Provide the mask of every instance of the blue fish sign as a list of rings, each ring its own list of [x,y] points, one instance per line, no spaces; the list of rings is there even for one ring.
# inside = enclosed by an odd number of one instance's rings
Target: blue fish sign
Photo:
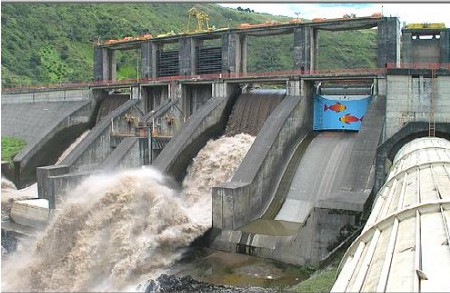
[[[313,130],[354,130],[358,131],[363,123],[364,117],[371,100],[371,96],[348,96],[348,98],[342,99],[329,99],[321,95],[314,95],[314,109]]]

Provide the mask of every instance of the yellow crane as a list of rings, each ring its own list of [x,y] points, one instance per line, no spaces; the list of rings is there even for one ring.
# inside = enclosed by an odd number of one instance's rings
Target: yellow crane
[[[193,7],[188,11],[189,13],[189,20],[187,28],[187,31],[191,30],[190,29],[190,25],[193,18],[197,19],[197,24],[195,30],[195,31],[199,31],[210,30],[209,23],[209,19],[210,21],[209,15],[195,7]]]

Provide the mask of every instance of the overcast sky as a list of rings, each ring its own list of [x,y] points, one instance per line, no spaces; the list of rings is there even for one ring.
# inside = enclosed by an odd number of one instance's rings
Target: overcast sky
[[[450,3],[356,3],[271,3],[219,3],[220,5],[235,8],[239,6],[243,8],[249,8],[257,12],[263,12],[278,15],[296,17],[296,13],[300,13],[298,17],[308,19],[319,18],[339,18],[346,14],[354,13],[357,16],[369,16],[376,12],[383,12],[383,16],[394,16],[399,17],[401,24],[406,23],[426,23],[440,22],[445,23],[447,28],[450,28]]]

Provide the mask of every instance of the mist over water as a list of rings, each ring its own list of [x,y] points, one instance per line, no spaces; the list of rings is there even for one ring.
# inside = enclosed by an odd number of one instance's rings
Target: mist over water
[[[136,291],[136,285],[143,281],[156,277],[182,256],[183,251],[194,239],[202,235],[211,225],[211,187],[229,181],[253,142],[255,137],[240,133],[234,137],[223,137],[215,141],[210,141],[200,152],[188,169],[188,173],[183,183],[183,192],[178,192],[168,187],[164,175],[151,168],[121,171],[113,174],[98,175],[88,178],[74,190],[56,213],[53,220],[40,238],[9,257],[2,264],[2,291]]]

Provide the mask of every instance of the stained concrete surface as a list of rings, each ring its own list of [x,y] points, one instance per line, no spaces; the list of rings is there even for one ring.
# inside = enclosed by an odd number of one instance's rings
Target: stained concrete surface
[[[351,172],[348,165],[352,149],[355,142],[355,134],[346,132],[322,132],[311,143],[304,156],[295,175],[284,204],[275,219],[300,223],[304,222],[318,199],[325,199],[337,191],[349,189],[352,183],[343,180],[343,173],[347,172]]]
[[[39,140],[43,137],[65,118],[86,104],[91,102],[89,101],[68,102],[51,102],[35,103],[13,104],[2,104],[1,109],[1,135],[4,136],[22,138],[29,144]]]

